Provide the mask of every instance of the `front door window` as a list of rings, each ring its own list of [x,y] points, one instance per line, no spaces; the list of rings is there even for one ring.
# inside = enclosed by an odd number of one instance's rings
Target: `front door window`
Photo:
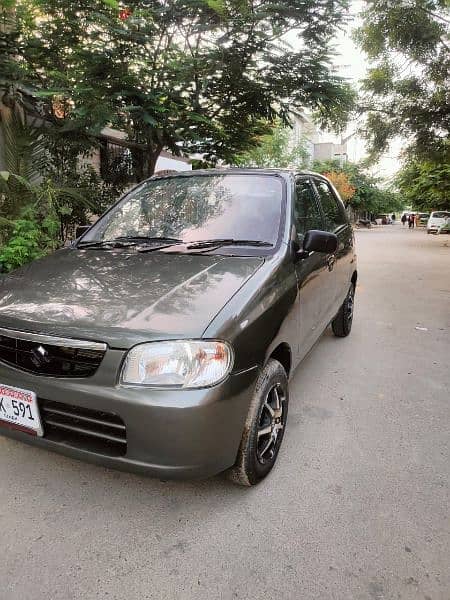
[[[299,179],[296,183],[295,216],[295,220],[298,238],[301,243],[304,236],[307,231],[312,229],[319,230],[323,230],[323,222],[315,195],[311,184],[308,179]]]
[[[338,227],[347,223],[347,219],[342,204],[338,201],[330,187],[326,182],[315,178],[314,182],[320,198],[325,222],[325,231],[334,232]]]

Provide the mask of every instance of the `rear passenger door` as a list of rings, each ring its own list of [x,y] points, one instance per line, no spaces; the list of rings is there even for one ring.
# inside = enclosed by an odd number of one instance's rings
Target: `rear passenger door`
[[[334,278],[328,267],[327,255],[315,252],[311,252],[309,256],[295,262],[298,290],[299,331],[298,338],[298,360],[302,359],[322,333],[328,322],[330,294],[334,294]],[[298,177],[296,181],[296,193],[294,207],[294,219],[298,244],[302,247],[305,233],[310,229],[320,230],[324,229],[323,219],[316,194],[309,177]]]
[[[322,209],[325,231],[331,232],[336,234],[338,238],[338,247],[336,253],[330,260],[330,267],[333,274],[334,286],[334,300],[330,308],[329,321],[333,318],[346,297],[350,284],[352,272],[352,263],[354,258],[353,245],[353,234],[343,203],[334,191],[331,185],[324,179],[317,177],[313,177],[313,184]]]

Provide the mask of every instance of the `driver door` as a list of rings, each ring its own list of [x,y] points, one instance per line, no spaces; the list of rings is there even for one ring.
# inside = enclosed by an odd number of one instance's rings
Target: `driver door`
[[[328,318],[330,294],[334,294],[334,286],[327,259],[327,255],[312,251],[308,257],[298,260],[295,264],[298,289],[299,333],[299,361],[305,356],[323,332],[328,323]],[[306,232],[311,229],[324,230],[324,224],[318,201],[309,177],[299,177],[296,181],[296,194],[294,208],[294,218],[299,246],[303,247],[303,239]]]

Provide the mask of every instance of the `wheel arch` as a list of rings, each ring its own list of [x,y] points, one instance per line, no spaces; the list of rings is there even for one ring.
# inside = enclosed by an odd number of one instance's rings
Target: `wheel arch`
[[[283,367],[285,371],[288,378],[289,378],[291,372],[292,366],[292,354],[291,349],[288,343],[282,342],[272,351],[267,360],[271,358],[277,360]]]

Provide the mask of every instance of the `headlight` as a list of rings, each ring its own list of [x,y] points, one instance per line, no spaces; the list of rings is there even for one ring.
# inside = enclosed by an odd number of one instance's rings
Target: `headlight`
[[[153,386],[157,387],[196,388],[211,386],[224,379],[231,370],[233,361],[233,353],[231,347],[226,342],[197,340],[199,341],[170,341],[146,343],[136,346],[129,351],[122,369],[121,382],[124,384]]]

